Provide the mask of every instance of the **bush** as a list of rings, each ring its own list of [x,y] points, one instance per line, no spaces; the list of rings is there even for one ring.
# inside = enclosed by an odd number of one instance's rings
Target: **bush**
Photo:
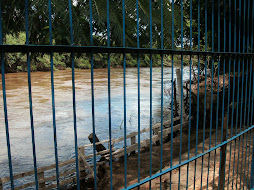
[[[80,58],[75,58],[75,67],[81,69],[90,69],[91,67],[90,61],[86,58],[84,57],[78,57]]]

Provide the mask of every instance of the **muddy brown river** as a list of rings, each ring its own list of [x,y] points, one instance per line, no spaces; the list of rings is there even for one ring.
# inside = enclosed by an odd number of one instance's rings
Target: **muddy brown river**
[[[14,174],[34,169],[33,168],[33,160],[30,121],[28,90],[27,73],[10,73],[6,75],[6,85],[8,117],[13,168]],[[32,91],[34,122],[37,160],[38,167],[49,165],[54,163],[54,142],[52,114],[50,72],[31,72],[32,84]],[[75,157],[74,142],[72,92],[71,70],[54,71],[55,93],[56,121],[59,162],[67,160]],[[91,77],[91,70],[75,70],[76,103],[77,119],[78,145],[89,144],[88,135],[92,132]],[[109,138],[108,123],[108,90],[107,69],[95,69],[94,74],[95,114],[95,120],[96,134],[100,140],[105,140]],[[111,68],[111,104],[112,126],[112,138],[117,138],[124,135],[123,118],[123,68]],[[138,114],[138,97],[137,74],[137,68],[127,68],[126,72],[127,134],[137,130]],[[149,126],[149,102],[150,68],[140,68],[141,108],[141,129]],[[4,114],[2,96],[2,85],[0,91],[1,100],[0,105],[0,178],[9,175],[8,161],[5,132]],[[152,100],[153,110],[153,123],[160,122],[161,86],[161,69],[155,67],[152,72],[153,74],[153,96]],[[166,91],[171,88],[171,68],[165,66],[164,71],[164,108],[169,107],[170,97]],[[189,68],[185,67],[183,75],[185,80],[189,79]]]

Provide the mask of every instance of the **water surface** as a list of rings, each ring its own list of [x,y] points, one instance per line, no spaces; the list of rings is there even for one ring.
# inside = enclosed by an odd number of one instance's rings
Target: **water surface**
[[[11,149],[14,174],[34,169],[33,168],[33,161],[29,106],[28,89],[27,73],[10,73],[6,75],[6,82],[7,102]],[[31,72],[32,84],[32,94],[36,150],[38,167],[49,165],[54,163],[54,143],[52,113],[51,84],[50,72]],[[57,138],[59,162],[67,160],[75,157],[74,142],[73,101],[72,91],[71,70],[54,71],[56,116]],[[91,70],[75,70],[76,103],[77,119],[78,145],[90,144],[87,137],[92,131],[91,78]],[[95,117],[96,134],[100,140],[105,140],[109,138],[108,96],[108,76],[107,69],[96,69],[94,72],[94,83]],[[124,133],[123,115],[124,111],[123,100],[123,68],[111,68],[111,94],[112,138],[122,137]],[[138,101],[137,68],[126,68],[126,101],[127,107],[126,120],[127,133],[137,131],[138,111]],[[141,110],[141,128],[149,127],[150,93],[150,68],[140,68]],[[159,67],[152,70],[152,101],[153,123],[160,122],[161,88],[161,70]],[[0,103],[0,172],[0,178],[9,175],[8,160],[6,144],[5,129],[3,106],[3,100]],[[164,108],[169,107],[170,97],[168,90],[171,89],[171,68],[164,67]],[[185,80],[189,79],[189,69],[185,68],[183,74]]]

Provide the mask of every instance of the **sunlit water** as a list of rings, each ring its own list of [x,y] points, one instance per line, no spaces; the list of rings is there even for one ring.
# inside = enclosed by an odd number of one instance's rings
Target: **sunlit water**
[[[28,90],[27,73],[11,73],[6,75],[7,104],[13,170],[14,174],[19,173],[33,169],[33,159],[30,120]],[[49,165],[55,163],[54,154],[54,143],[52,113],[51,84],[50,72],[31,72],[32,82],[32,91],[35,137],[37,163],[38,167]],[[73,101],[72,91],[71,70],[54,71],[55,93],[56,120],[58,152],[59,162],[67,160],[75,157],[74,140]],[[78,145],[90,144],[87,137],[92,131],[91,79],[91,70],[76,70],[75,75],[77,123]],[[96,69],[94,72],[94,83],[95,117],[96,134],[101,141],[109,138],[108,92],[108,76],[107,69]],[[124,126],[123,121],[124,117],[123,94],[123,68],[111,68],[111,93],[112,139],[124,136]],[[126,68],[126,104],[127,134],[137,130],[138,114],[138,101],[137,68]],[[150,68],[140,68],[141,110],[141,129],[149,126],[150,110]],[[159,67],[152,70],[152,111],[153,123],[160,122],[161,88],[161,70]],[[9,175],[8,159],[6,142],[5,129],[3,106],[3,101],[1,101],[0,124],[0,178]],[[166,93],[171,87],[171,68],[164,67],[164,108],[169,107],[170,98],[170,94]],[[189,68],[186,67],[183,72],[184,80],[189,79]],[[124,147],[121,143],[117,147]]]

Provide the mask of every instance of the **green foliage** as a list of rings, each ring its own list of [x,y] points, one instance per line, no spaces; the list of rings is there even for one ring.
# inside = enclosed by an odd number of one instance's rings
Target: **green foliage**
[[[34,44],[49,44],[49,25],[48,0],[28,0],[29,20],[29,43]],[[86,0],[82,1],[78,0],[72,5],[72,11],[74,43],[76,45],[90,45],[90,1]],[[51,21],[52,20],[53,43],[59,45],[70,44],[70,31],[69,10],[68,3],[65,3],[61,0],[51,1],[52,13]],[[25,8],[24,3],[16,0],[2,1],[2,18],[4,25],[4,34],[17,34],[20,32],[25,31]],[[92,0],[93,45],[103,46],[107,44],[107,1],[103,0]],[[123,45],[123,29],[122,0],[109,0],[110,36],[110,45],[113,46],[118,47]],[[125,0],[125,38],[126,42],[125,46],[130,47],[137,47],[137,32],[136,9],[136,0]],[[150,47],[150,18],[149,3],[145,0],[138,0],[139,16],[139,29],[140,47]],[[153,42],[152,46],[155,48],[160,48],[161,30],[161,14],[160,1],[152,1],[152,34]],[[172,34],[171,36],[172,30],[168,27],[172,25],[172,20],[171,3],[164,0],[163,6],[164,42],[164,48],[172,48]],[[180,28],[181,19],[180,8],[176,3],[174,11],[175,45],[179,43],[179,39],[180,31],[176,29]],[[183,22],[183,26],[186,30],[187,25]]]
[[[14,45],[21,44],[25,44],[26,38],[25,33],[23,32],[19,33],[18,33],[14,35],[15,34],[7,34],[6,37],[6,44]]]
[[[81,69],[90,69],[91,67],[91,65],[89,59],[86,57],[78,57],[80,58],[75,58],[75,67]]]
[[[5,58],[6,62],[6,72],[20,72],[27,71],[27,58],[26,54],[20,53],[7,53]],[[35,53],[31,53],[30,56],[30,65],[31,71],[51,71],[51,62],[49,54]],[[69,53],[53,53],[53,70],[60,70],[65,69],[71,66],[71,58]],[[91,54],[82,54],[80,55],[75,55],[74,66],[79,69],[91,69]],[[108,54],[104,54],[98,53],[99,54],[94,54],[93,58],[94,62],[94,68],[106,68],[108,65],[107,58],[108,60]],[[15,35],[10,35],[12,34],[7,35],[6,42],[9,44],[21,44],[25,42],[25,32],[20,33]],[[112,67],[123,67],[123,54],[110,54],[110,63]],[[126,67],[137,67],[137,59],[136,55],[130,54],[126,54]],[[146,67],[150,65],[150,54],[140,54],[140,67]],[[160,66],[161,62],[161,58],[160,55],[152,55],[152,62],[153,66]],[[169,56],[164,56],[164,65],[171,65],[171,60]]]
[[[179,49],[181,42],[181,2],[183,2],[183,36],[184,40],[183,49],[189,49],[191,24],[190,21],[190,1],[186,1],[174,0],[174,19],[172,23],[172,6],[171,1],[163,1],[163,35],[164,44],[161,44],[161,1],[156,0],[152,1],[152,26],[150,26],[150,8],[147,0],[138,0],[139,22],[139,44],[141,48],[162,48],[171,49],[174,45],[174,49]],[[224,6],[223,2],[207,0],[207,8],[206,10],[205,1],[200,1],[200,5],[198,5],[198,0],[192,0],[192,49],[197,50],[200,44],[200,51],[211,50],[213,43],[215,52],[220,48],[220,51],[224,51],[224,41],[226,45],[226,51],[234,48],[229,46],[229,40],[233,46],[234,26],[239,32],[240,22],[238,16],[235,18],[234,13],[239,14],[239,8],[236,11],[232,3],[230,11],[228,3]],[[9,44],[24,44],[26,40],[25,29],[25,8],[24,3],[16,0],[10,0],[1,2],[4,43]],[[49,25],[48,0],[28,0],[29,18],[29,44],[49,44]],[[72,13],[74,44],[84,46],[91,45],[90,32],[90,1],[86,0],[76,0],[72,6]],[[70,32],[69,5],[61,0],[51,1],[52,13],[52,18],[53,44],[59,45],[70,44]],[[92,0],[92,29],[93,45],[98,46],[107,46],[107,1],[103,0]],[[119,47],[123,46],[123,11],[122,0],[109,0],[110,36],[110,47]],[[125,47],[137,47],[137,19],[136,0],[125,0]],[[12,72],[27,71],[26,54],[16,53],[14,54],[6,54],[7,71]],[[39,70],[46,71],[50,70],[50,59],[49,55],[39,54],[31,54],[31,71]],[[63,54],[54,53],[54,69],[65,69],[71,66],[70,54]],[[91,55],[86,54],[75,56],[75,67],[82,69],[91,68]],[[108,56],[107,54],[94,54],[94,68],[106,68]],[[119,66],[123,66],[123,54],[110,54],[111,66],[115,67]],[[133,54],[126,54],[126,63],[127,67],[132,67],[137,66],[137,57]],[[140,57],[140,65],[144,67],[150,65],[150,54],[142,54]],[[226,32],[229,33],[229,17],[231,11],[231,39],[228,37],[224,40],[223,32],[225,18],[227,25]],[[152,62],[153,66],[160,66],[160,55],[152,55]],[[214,2],[214,35],[212,39],[212,2]],[[170,66],[172,57],[164,55],[164,65]],[[181,63],[181,56],[174,55],[174,60],[175,64]],[[192,60],[192,64],[196,66],[198,62],[197,58],[193,55]],[[200,56],[201,70],[205,62],[205,57]],[[183,61],[186,66],[189,62],[189,56],[184,56]],[[172,44],[172,25],[174,21],[174,44]],[[218,12],[220,6],[220,26],[218,24]],[[207,47],[205,47],[206,42],[205,33],[207,25]],[[236,46],[239,47],[238,41],[243,41],[242,36],[236,42]],[[200,27],[200,42],[198,39],[198,27]],[[244,13],[244,2],[242,1],[242,8],[241,12]],[[198,23],[199,11],[200,9],[200,26]],[[150,44],[150,35],[152,35],[152,44]],[[246,22],[245,31],[249,29]],[[218,35],[220,35],[220,43],[218,43]],[[205,14],[207,9],[207,20],[205,18]],[[247,21],[252,23],[253,18]],[[235,1],[239,6],[239,0]],[[253,15],[251,9],[249,15]],[[218,32],[218,27],[220,27],[220,32]],[[251,44],[246,42],[246,46]],[[240,49],[243,48],[241,42]],[[214,61],[218,61],[215,56]],[[252,8],[253,1],[250,5]],[[151,27],[152,33],[149,32]],[[243,15],[240,19],[244,19]]]
[[[25,71],[25,67],[27,59],[25,54],[23,53],[6,53],[5,56],[5,64],[7,68],[6,68],[8,72],[18,72]],[[25,33],[19,33],[15,34],[8,34],[6,37],[6,43],[9,44],[24,44],[25,42]]]
[[[26,63],[26,55],[25,55],[21,53],[6,53],[5,56],[5,60],[6,66],[5,66],[7,71],[10,72],[16,72],[25,71],[25,68],[24,70]],[[17,68],[18,66],[18,70]]]
[[[3,26],[2,24],[3,30],[3,34],[10,34],[14,35],[19,33],[20,31],[24,31],[25,29],[25,20],[24,18],[25,14],[25,10],[24,1],[10,0],[4,0],[6,1],[1,1],[1,15]],[[4,42],[6,38],[6,36],[5,35],[4,38]]]
[[[35,62],[37,63],[35,63],[38,70],[41,71],[50,71],[50,66],[51,68],[50,61],[50,56],[48,55],[44,54],[42,55],[36,56],[36,60]]]

